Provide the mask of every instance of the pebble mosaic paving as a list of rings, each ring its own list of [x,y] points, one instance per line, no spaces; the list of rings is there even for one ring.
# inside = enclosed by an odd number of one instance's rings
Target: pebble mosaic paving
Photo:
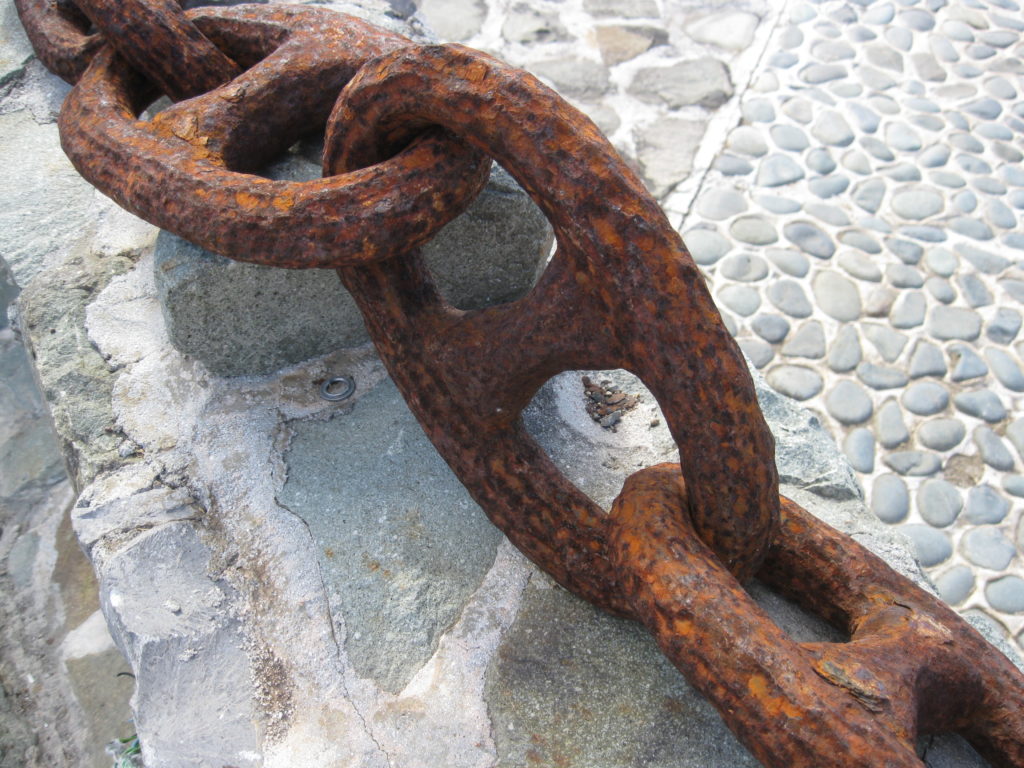
[[[590,116],[642,175],[662,203],[704,271],[730,331],[773,387],[819,414],[855,467],[873,513],[908,536],[942,597],[962,612],[983,614],[1024,647],[1024,334],[1020,333],[1024,300],[1024,12],[1018,0],[870,0],[689,2],[684,0],[422,0],[419,10],[440,37],[482,48],[540,76]]]

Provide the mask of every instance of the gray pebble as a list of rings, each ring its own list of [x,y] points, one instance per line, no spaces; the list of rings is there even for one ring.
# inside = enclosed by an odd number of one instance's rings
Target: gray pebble
[[[1003,489],[1015,496],[1020,497],[1024,497],[1024,476],[1020,475],[1004,475],[1002,481]]]
[[[862,427],[852,430],[843,441],[843,450],[854,470],[867,474],[874,470],[875,442],[872,433],[867,429]]]
[[[964,555],[974,565],[994,570],[1003,570],[1008,566],[1015,553],[1015,548],[1013,544],[998,528],[991,526],[980,526],[966,532],[961,541],[961,548]]]
[[[884,91],[897,85],[897,81],[889,75],[873,67],[867,66],[861,66],[857,73],[863,83],[868,87],[877,91]]]
[[[903,218],[914,220],[921,220],[940,213],[944,205],[942,195],[928,187],[911,187],[897,191],[893,196],[892,201],[893,210]]]
[[[906,106],[916,111],[927,113],[941,113],[941,108],[934,101],[924,98],[911,98],[906,101]]]
[[[719,264],[719,271],[725,277],[736,281],[751,282],[764,278],[768,273],[768,264],[764,259],[757,255],[746,253],[741,253],[728,256]]]
[[[880,444],[887,448],[893,448],[907,441],[910,436],[903,419],[903,414],[896,400],[887,400],[879,409],[876,415],[874,424],[876,435]]]
[[[992,341],[999,344],[1007,344],[1016,338],[1022,323],[1021,314],[1016,310],[1006,307],[999,307],[986,328],[986,336]]]
[[[972,273],[966,273],[957,276],[956,280],[966,303],[972,308],[977,308],[987,306],[992,303],[992,296],[982,280],[976,275]]]
[[[933,36],[929,41],[932,53],[940,61],[951,63],[959,60],[959,55],[951,43],[943,37]]]
[[[935,345],[920,338],[916,343],[910,360],[909,371],[910,378],[919,378],[925,376],[945,376],[947,369],[944,358],[940,349]]]
[[[732,189],[713,189],[701,195],[698,202],[697,209],[699,214],[706,219],[719,220],[726,219],[744,211],[747,207],[746,199],[743,195]]]
[[[934,454],[928,452],[916,450],[908,450],[889,453],[883,458],[883,462],[891,469],[899,474],[909,476],[929,476],[938,472],[941,466],[939,458]]]
[[[879,126],[881,118],[878,114],[869,108],[856,102],[851,102],[848,106],[861,130],[866,133],[874,133]]]
[[[811,320],[801,326],[798,330],[781,349],[782,354],[789,357],[802,357],[812,359],[819,359],[825,356],[825,338],[822,326],[818,321]]]
[[[893,19],[895,14],[893,5],[888,2],[877,4],[871,5],[862,17],[863,23],[872,24],[887,24]]]
[[[973,192],[966,190],[955,194],[953,201],[955,206],[963,213],[970,213],[974,211],[977,206],[977,197]]]
[[[823,144],[832,146],[845,147],[852,143],[854,136],[853,131],[845,119],[836,110],[825,110],[817,119],[811,129],[811,134]]]
[[[954,606],[964,601],[973,590],[975,581],[973,572],[968,566],[958,565],[945,572],[935,581],[935,585],[941,599],[949,605]]]
[[[928,332],[935,338],[942,340],[951,340],[956,339],[970,341],[979,338],[981,327],[981,316],[972,310],[957,307],[941,306],[935,306],[929,313],[927,327]]]
[[[804,36],[798,26],[791,24],[783,29],[778,41],[780,46],[784,49],[790,49],[798,47],[803,43]]]
[[[900,259],[903,263],[912,265],[917,264],[920,260],[924,250],[921,246],[916,243],[893,237],[884,239],[886,247]]]
[[[724,153],[717,158],[712,166],[726,176],[740,176],[752,173],[754,169],[752,164],[746,159],[728,153]]]
[[[869,179],[859,183],[854,187],[853,194],[853,199],[854,203],[863,209],[871,213],[877,212],[881,206],[882,201],[884,197],[886,187],[884,181],[877,179]]]
[[[1024,281],[1013,279],[1000,279],[999,284],[1011,298],[1018,302],[1024,303]]]
[[[976,525],[983,524],[996,524],[1001,522],[1006,516],[1010,508],[1010,503],[994,488],[986,483],[969,489],[967,496],[967,505],[965,516],[969,522]]]
[[[780,51],[771,56],[769,60],[769,65],[775,67],[782,69],[787,69],[798,63],[799,59],[797,55],[788,51]]]
[[[885,132],[886,140],[889,146],[893,147],[901,151],[913,152],[919,150],[922,146],[922,141],[918,133],[907,125],[899,122],[895,122],[888,125]]]
[[[759,308],[761,301],[760,294],[754,289],[748,286],[728,285],[718,291],[718,297],[729,309],[744,317],[753,314]]]
[[[987,79],[983,87],[994,97],[1007,100],[1016,98],[1018,92],[1006,78],[998,76]]]
[[[945,145],[937,144],[930,147],[921,152],[916,161],[921,165],[928,168],[934,168],[944,166],[950,157],[950,150]]]
[[[957,409],[964,413],[984,420],[990,423],[997,423],[1006,417],[1006,409],[1002,402],[995,393],[988,389],[982,389],[976,391],[959,394],[954,397],[954,403]]]
[[[964,105],[963,110],[968,113],[987,120],[994,120],[1001,114],[1003,109],[1001,104],[997,101],[991,98],[983,98]]]
[[[1013,213],[1005,204],[998,200],[990,200],[986,207],[986,217],[989,223],[997,227],[1005,229],[1011,229],[1017,227],[1017,218]]]
[[[943,67],[933,55],[923,52],[913,53],[911,58],[918,74],[923,80],[934,82],[941,82],[947,79],[947,75]]]
[[[842,166],[851,171],[860,175],[869,175],[872,171],[872,167],[869,159],[866,154],[857,150],[849,150],[842,156],[841,161]]]
[[[958,259],[948,250],[943,248],[930,249],[925,259],[926,266],[933,272],[938,275],[944,277],[949,277],[955,272],[958,264]]]
[[[835,246],[830,237],[818,227],[808,222],[791,222],[785,226],[783,231],[786,238],[804,252],[822,259],[829,259],[835,253]]]
[[[808,186],[811,192],[821,199],[828,199],[840,194],[848,188],[850,182],[846,177],[837,174],[835,175],[825,176],[812,179],[808,182]]]
[[[818,306],[831,317],[842,322],[855,320],[861,315],[861,304],[860,297],[855,284],[835,271],[821,271],[813,278],[812,287]]]
[[[727,146],[735,152],[759,158],[768,152],[768,146],[758,130],[751,126],[740,126],[731,133],[727,141]]]
[[[857,424],[865,421],[872,415],[873,407],[870,397],[860,386],[850,380],[842,380],[826,395],[825,402],[827,411],[842,424]]]
[[[885,361],[891,363],[896,361],[908,342],[908,336],[886,325],[872,324],[863,324],[862,329],[865,336],[872,344]]]
[[[861,362],[857,367],[857,376],[865,384],[875,390],[880,390],[896,388],[904,386],[908,380],[907,375],[899,369],[867,362]]]
[[[966,79],[977,77],[983,74],[983,70],[967,62],[961,62],[953,65],[953,72],[959,77]]]
[[[768,257],[773,263],[777,267],[784,273],[797,277],[804,277],[808,272],[810,268],[810,263],[807,257],[800,252],[788,249],[768,249],[767,253]]]
[[[861,227],[875,231],[884,234],[892,234],[893,228],[882,219],[875,216],[864,216],[859,218],[858,223]]]
[[[738,331],[738,327],[735,320],[729,312],[720,311],[721,318],[724,326],[731,336],[735,337]]]
[[[1004,181],[1011,186],[1024,187],[1024,170],[1011,165],[1005,165],[1000,168],[1000,173]]]
[[[980,153],[984,151],[984,145],[974,137],[967,133],[954,133],[948,139],[949,143],[954,147],[967,152]]]
[[[801,285],[793,280],[783,279],[772,283],[767,290],[767,295],[769,299],[779,310],[793,317],[800,318],[809,317],[813,309]]]
[[[942,119],[934,115],[922,114],[916,114],[909,117],[913,124],[923,129],[933,132],[937,132],[943,129],[945,124]]]
[[[964,22],[959,20],[954,19],[945,21],[942,25],[941,30],[944,35],[952,40],[971,43],[975,40],[973,32],[970,26]]]
[[[929,31],[935,26],[935,19],[933,15],[923,10],[917,9],[911,9],[909,10],[901,11],[898,15],[897,21],[903,25],[915,31]]]
[[[956,299],[956,293],[948,281],[938,277],[933,276],[926,279],[924,287],[935,299],[947,305]]]
[[[687,232],[684,236],[685,243],[695,262],[703,266],[709,266],[714,264],[726,253],[730,250],[732,244],[723,236],[712,229],[698,227]]]
[[[985,595],[992,608],[1003,613],[1014,614],[1024,612],[1024,579],[1015,575],[1008,575],[990,581],[985,588]]]
[[[950,362],[953,367],[950,377],[952,381],[957,382],[969,380],[987,375],[988,367],[969,345],[961,344],[954,344],[949,347]]]
[[[857,42],[866,42],[877,39],[877,35],[866,27],[859,25],[851,26],[846,28],[847,34],[852,41]]]
[[[899,288],[919,288],[923,286],[924,280],[924,276],[918,269],[906,264],[892,264],[886,270],[886,276],[892,285]]]
[[[885,473],[876,477],[872,485],[871,504],[871,509],[878,518],[884,522],[891,524],[898,523],[905,519],[909,511],[909,494],[906,484],[902,478],[895,474]]]
[[[997,379],[1008,389],[1015,392],[1024,392],[1024,373],[1016,362],[1003,350],[989,347],[985,352],[985,359]]]
[[[952,553],[952,547],[946,534],[927,525],[919,524],[901,525],[899,530],[910,538],[922,567],[932,567],[938,565],[948,559]]]
[[[737,342],[741,349],[751,362],[757,369],[761,369],[771,361],[774,356],[774,352],[770,346],[759,339],[747,338],[742,338]]]
[[[1024,458],[1024,419],[1017,419],[1007,427],[1006,434],[1007,438],[1012,442],[1020,455]]]
[[[858,83],[850,81],[834,81],[828,85],[829,92],[842,99],[850,99],[855,98],[863,94],[864,88]]]
[[[987,426],[977,426],[973,432],[972,436],[981,457],[984,462],[995,469],[1002,471],[1011,471],[1015,465],[1012,455],[1000,437]]]
[[[806,161],[809,168],[817,173],[824,175],[832,172],[837,167],[835,162],[830,155],[827,149],[820,147],[815,147],[808,155]]]
[[[907,226],[901,227],[899,231],[903,236],[931,243],[936,243],[943,242],[947,239],[947,235],[943,230],[936,227],[919,225],[920,226]]]
[[[808,399],[819,393],[823,386],[823,381],[820,375],[812,369],[804,366],[790,365],[780,365],[771,369],[766,376],[768,383],[780,393],[800,401]]]
[[[772,187],[785,185],[798,180],[804,177],[804,172],[796,162],[790,156],[779,154],[773,154],[766,157],[761,161],[755,182],[760,186]]]
[[[956,156],[955,160],[958,166],[966,172],[976,174],[988,174],[992,173],[992,168],[988,163],[981,159],[972,155],[961,154]]]
[[[882,252],[882,247],[876,239],[867,233],[856,229],[852,229],[841,232],[838,238],[841,243],[858,249],[870,254],[878,254]]]
[[[847,77],[847,72],[846,68],[838,64],[811,64],[800,70],[799,76],[804,82],[815,85]]]
[[[877,287],[868,292],[864,304],[864,314],[870,317],[880,317],[888,315],[897,295],[896,291],[887,287]]]
[[[879,140],[871,136],[866,136],[861,138],[859,142],[862,148],[869,154],[877,159],[887,162],[894,160],[895,156],[886,144]]]
[[[1005,126],[995,123],[983,123],[975,129],[981,137],[997,140],[1009,141],[1013,139],[1013,132]]]
[[[874,65],[899,72],[903,72],[903,59],[901,54],[897,51],[888,46],[882,44],[864,45],[864,50],[869,61]]]
[[[835,226],[845,226],[851,223],[850,219],[842,209],[836,206],[822,203],[813,202],[807,204],[805,208],[807,213],[822,221]]]
[[[963,216],[956,216],[949,223],[949,227],[955,232],[977,240],[993,240],[994,234],[988,225],[979,219]]]
[[[857,332],[853,325],[842,326],[831,344],[828,355],[828,365],[834,372],[846,372],[854,369],[860,363],[862,354]]]
[[[937,528],[946,527],[955,521],[963,506],[963,501],[957,488],[947,481],[935,478],[931,478],[923,482],[916,493],[916,502],[921,517],[929,524]]]
[[[771,126],[769,133],[775,144],[782,149],[797,152],[801,152],[809,146],[809,141],[805,132],[798,127],[784,124]],[[802,99],[793,99],[784,106],[782,110],[799,121],[802,116],[798,109],[796,115],[792,114],[794,105],[806,105],[806,119],[800,121],[805,122],[810,121],[810,102]]]
[[[1013,207],[1019,209],[1024,210],[1024,190],[1016,190],[1009,194],[1008,200]]]
[[[960,189],[967,185],[962,177],[955,173],[943,171],[932,171],[929,176],[932,182],[941,186],[953,189]]]
[[[773,195],[762,195],[754,195],[754,200],[763,208],[773,213],[780,214],[784,214],[793,213],[801,209],[801,205],[798,201]]]
[[[755,215],[738,217],[730,226],[730,234],[742,242],[755,245],[767,245],[778,241],[778,235],[773,224],[766,217]]]
[[[881,270],[872,258],[863,253],[854,251],[843,251],[837,259],[837,264],[855,278],[876,283],[881,280],[882,274]]]
[[[1012,163],[1019,163],[1024,157],[1024,153],[1009,144],[1000,141],[996,141],[991,143],[991,148],[994,153],[1002,159]],[[1001,183],[994,179],[983,179],[987,183],[1003,191],[993,191],[993,194],[1005,194],[1005,187]]]
[[[769,100],[765,98],[753,98],[745,101],[742,105],[743,116],[750,122],[770,122],[774,121],[776,116],[774,108]]]
[[[790,326],[789,322],[784,318],[778,315],[764,314],[759,314],[751,320],[751,327],[754,332],[770,343],[777,343],[783,340],[789,332]]]
[[[960,112],[950,112],[948,111],[945,113],[948,120],[953,127],[965,131],[970,130],[971,126],[967,119]],[[974,92],[974,87],[968,84],[965,84],[961,86],[966,89],[971,89],[970,93]]]
[[[901,27],[888,27],[884,33],[886,39],[891,45],[900,50],[906,52],[911,49],[913,42],[913,34],[908,30]],[[901,66],[898,71],[903,71]]]
[[[890,314],[890,321],[894,328],[903,329],[920,326],[924,321],[926,306],[925,296],[920,291],[909,291],[901,294],[897,300]]]
[[[960,443],[966,435],[966,429],[960,421],[950,418],[939,418],[926,421],[917,428],[917,436],[922,445],[933,450],[944,451],[951,449]]]
[[[1003,30],[992,30],[979,33],[979,37],[982,42],[988,45],[998,48],[1006,48],[1018,41],[1019,35],[1009,31]],[[1018,6],[1013,10],[1020,10]]]
[[[949,402],[949,396],[947,392],[940,384],[930,381],[919,381],[910,386],[901,396],[901,402],[907,410],[918,415],[933,415],[940,412],[946,408]]]
[[[901,162],[883,170],[886,176],[896,181],[903,182],[913,182],[920,181],[922,177],[920,171],[916,165],[908,162]]]

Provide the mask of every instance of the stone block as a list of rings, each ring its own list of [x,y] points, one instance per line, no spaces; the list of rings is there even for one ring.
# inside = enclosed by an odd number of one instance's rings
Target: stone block
[[[360,313],[332,270],[289,270],[236,262],[202,249],[164,231],[157,239],[155,267],[157,289],[171,341],[180,351],[202,362],[210,372],[220,376],[264,374],[336,349],[361,345],[369,341]],[[528,292],[546,261],[552,242],[551,228],[541,212],[505,171],[495,165],[487,187],[465,213],[450,223],[424,249],[424,256],[442,294],[451,304],[465,310],[512,301]],[[270,170],[272,177],[298,180],[318,176],[317,166],[295,155]]]

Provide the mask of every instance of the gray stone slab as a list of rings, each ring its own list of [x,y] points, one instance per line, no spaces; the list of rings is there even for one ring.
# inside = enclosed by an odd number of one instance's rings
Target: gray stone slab
[[[285,270],[238,262],[211,253],[165,232],[157,239],[155,273],[164,316],[172,343],[182,352],[202,362],[214,375],[226,376],[263,374],[341,348],[358,346],[369,341],[359,311],[332,270]],[[545,217],[507,173],[495,165],[488,187],[463,215],[450,223],[424,249],[425,260],[444,298],[459,308],[470,309],[515,300],[531,288],[550,251],[553,236]],[[294,176],[294,170],[278,168],[278,175]]]

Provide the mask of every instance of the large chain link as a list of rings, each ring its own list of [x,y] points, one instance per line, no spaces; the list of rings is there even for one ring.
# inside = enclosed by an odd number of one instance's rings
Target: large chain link
[[[462,46],[422,46],[339,13],[305,7],[251,6],[183,12],[170,0],[124,2],[15,0],[43,63],[70,80],[81,79],[66,101],[59,121],[64,147],[80,172],[107,195],[149,221],[232,258],[285,267],[334,267],[352,293],[388,370],[433,443],[485,511],[519,548],[567,588],[605,609],[644,622],[672,662],[714,703],[731,729],[766,766],[921,766],[914,745],[921,734],[957,730],[996,766],[1024,768],[1024,676],[959,617],[860,546],[778,495],[772,437],[760,413],[747,369],[684,245],[642,185],[590,121],[529,75]],[[680,450],[681,462],[636,472],[606,515],[565,478],[525,431],[519,414],[542,383],[563,369],[624,367],[638,374],[656,396]],[[508,168],[555,227],[558,251],[534,290],[516,303],[473,312],[459,312],[442,301],[416,249],[467,206],[485,182],[489,156]],[[849,634],[850,642],[797,644],[771,622],[740,585],[754,574]],[[247,174],[326,122],[325,178],[309,182],[272,181]],[[138,117],[159,91],[183,100],[146,121]],[[87,33],[88,18],[107,35],[120,56]]]

